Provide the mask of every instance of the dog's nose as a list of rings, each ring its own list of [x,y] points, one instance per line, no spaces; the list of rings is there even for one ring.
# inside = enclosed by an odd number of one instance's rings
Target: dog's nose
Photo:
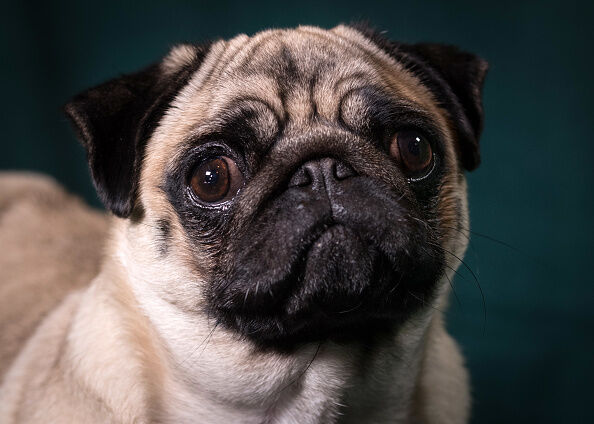
[[[338,182],[356,175],[356,173],[350,166],[343,162],[332,158],[327,157],[321,159],[311,160],[303,163],[293,175],[289,182],[289,187],[309,187],[314,190],[323,189],[329,189]]]

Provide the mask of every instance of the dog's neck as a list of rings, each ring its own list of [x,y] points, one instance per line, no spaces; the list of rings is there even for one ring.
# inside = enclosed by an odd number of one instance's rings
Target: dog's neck
[[[197,417],[204,417],[204,422],[285,423],[365,422],[376,416],[378,422],[385,422],[379,417],[391,417],[386,422],[404,422],[409,418],[412,399],[418,378],[419,362],[423,355],[422,330],[404,329],[396,338],[383,340],[371,346],[355,343],[340,345],[330,342],[307,344],[290,354],[260,351],[244,340],[239,340],[222,329],[216,328],[205,341],[188,343],[183,349],[171,352],[169,365],[172,372],[165,406],[176,422],[190,422]],[[179,354],[192,347],[196,352]]]
[[[389,422],[406,422],[410,414],[425,346],[425,337],[430,321],[431,313],[417,317],[391,337],[384,337],[371,343],[339,344],[328,342],[306,344],[290,354],[262,350],[209,320],[204,316],[165,299],[150,289],[150,266],[141,271],[142,264],[122,263],[127,260],[124,252],[113,257],[90,289],[96,293],[86,296],[86,304],[81,309],[89,320],[110,315],[111,334],[105,346],[123,346],[119,353],[105,349],[105,359],[113,365],[110,374],[125,376],[126,386],[113,389],[131,391],[125,396],[114,397],[128,401],[131,405],[111,405],[111,409],[128,415],[141,414],[139,422],[212,422],[273,423],[384,422],[389,416]],[[99,362],[102,349],[96,346],[102,341],[81,332],[78,346],[92,348],[94,360]],[[110,302],[97,302],[98,293]],[[114,303],[119,304],[112,311],[105,311]],[[100,369],[104,368],[90,364],[90,368]],[[77,352],[81,357],[90,352]],[[131,399],[144,406],[133,405]],[[120,360],[108,359],[122,355]]]

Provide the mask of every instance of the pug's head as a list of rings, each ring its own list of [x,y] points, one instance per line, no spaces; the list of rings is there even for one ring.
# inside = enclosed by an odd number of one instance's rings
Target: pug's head
[[[91,89],[77,96],[65,107],[87,151],[90,170],[100,198],[112,213],[127,220],[121,225],[134,275],[143,274],[135,289],[149,292],[189,314],[214,320],[233,333],[263,345],[278,346],[313,340],[350,338],[397,327],[419,311],[431,308],[448,283],[443,283],[464,251],[467,216],[464,171],[479,166],[479,137],[482,127],[481,89],[487,66],[483,60],[450,46],[427,44],[410,45],[392,42],[365,28],[341,26],[328,31],[311,27],[269,31],[201,45],[178,45],[158,64]]]

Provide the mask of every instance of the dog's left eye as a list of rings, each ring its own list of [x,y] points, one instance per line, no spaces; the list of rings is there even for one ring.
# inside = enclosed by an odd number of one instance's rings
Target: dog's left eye
[[[244,179],[242,174],[233,160],[225,156],[210,158],[200,163],[194,170],[191,177],[190,186],[195,196],[204,203],[213,204],[217,204],[225,202],[232,199],[243,185]]]
[[[418,131],[410,130],[401,130],[396,133],[392,141],[390,148],[390,153],[404,168],[411,178],[415,178],[430,173],[431,166],[433,162],[433,151],[430,143],[427,138]]]

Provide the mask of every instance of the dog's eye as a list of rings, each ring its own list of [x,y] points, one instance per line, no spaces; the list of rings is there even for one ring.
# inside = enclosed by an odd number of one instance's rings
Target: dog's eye
[[[424,173],[429,168],[433,161],[433,153],[430,142],[419,132],[412,130],[404,130],[397,132],[390,147],[390,154],[399,162],[403,165],[410,175],[414,177]]]
[[[236,164],[233,160],[225,156],[210,158],[202,162],[194,169],[190,183],[191,188],[193,192],[202,202],[209,203],[222,203],[233,198],[243,185],[243,177]]]

